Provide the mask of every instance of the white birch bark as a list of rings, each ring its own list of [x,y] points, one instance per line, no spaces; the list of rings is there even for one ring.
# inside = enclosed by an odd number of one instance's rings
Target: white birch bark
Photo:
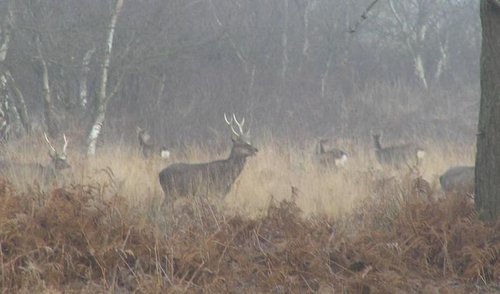
[[[79,86],[79,104],[81,108],[85,110],[87,108],[88,100],[88,74],[90,70],[90,62],[92,57],[95,52],[96,48],[94,47],[87,51],[84,55],[82,61],[82,68],[80,73]]]
[[[44,110],[44,117],[48,132],[49,136],[54,137],[58,134],[58,127],[55,118],[52,101],[52,96],[49,78],[49,74],[48,67],[42,52],[41,44],[40,35],[36,35],[35,45],[37,52],[37,57],[39,61],[42,71],[42,87]]]
[[[304,29],[304,41],[302,50],[302,54],[307,58],[309,58],[309,50],[310,46],[309,33],[309,25],[311,13],[314,11],[318,3],[318,0],[308,0],[305,8],[303,17]]]
[[[0,71],[0,133],[3,140],[6,140],[8,135],[9,125],[8,110],[4,108],[8,107],[8,98],[7,79],[4,71]],[[7,54],[11,37],[11,22],[12,18],[11,9],[11,5],[9,5],[9,10],[1,24],[0,29],[0,35],[1,39],[0,48],[0,63],[4,63],[6,59]]]
[[[7,79],[7,81],[14,94],[15,103],[15,107],[20,120],[26,132],[29,134],[32,132],[32,126],[31,119],[28,112],[23,93],[21,91],[17,86],[17,84],[14,79],[9,70],[5,71],[5,76]]]
[[[449,60],[448,53],[448,43],[446,39],[445,41],[440,43],[439,51],[440,53],[440,57],[436,67],[436,70],[434,75],[434,79],[435,81],[439,81],[441,77],[448,65],[448,58]]]
[[[17,86],[15,81],[8,69],[4,69],[4,71],[0,73],[0,78],[6,94],[5,99],[10,99],[8,96],[8,88],[12,89],[16,103],[10,107],[12,112],[20,121],[27,133],[31,133],[31,124],[23,94]],[[4,63],[6,60],[13,27],[15,22],[15,16],[13,12],[15,11],[15,0],[11,0],[8,6],[8,10],[4,20],[2,21],[0,29],[1,34],[0,53],[0,63]]]
[[[282,68],[281,72],[282,84],[283,88],[285,87],[287,70],[289,61],[288,58],[288,30],[289,14],[288,10],[289,10],[288,0],[283,0],[283,7],[284,19],[282,35]]]
[[[117,20],[125,0],[116,0],[115,5],[112,11],[104,50],[102,58],[100,86],[97,101],[98,104],[96,108],[95,118],[87,139],[88,143],[87,155],[94,156],[96,152],[97,140],[102,130],[105,119],[107,104],[111,96],[107,94],[108,74],[113,43],[114,34]]]
[[[326,83],[328,79],[330,73],[331,67],[332,61],[333,63],[334,54],[334,50],[330,49],[331,51],[328,56],[328,58],[325,70],[321,76],[321,97],[324,98],[326,94]]]

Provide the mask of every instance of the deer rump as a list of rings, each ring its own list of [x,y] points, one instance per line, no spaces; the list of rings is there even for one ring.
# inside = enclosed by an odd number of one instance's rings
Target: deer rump
[[[446,193],[453,192],[458,193],[473,194],[475,187],[475,170],[474,166],[457,166],[448,169],[439,179],[442,188]]]
[[[208,163],[192,164],[181,163],[173,164],[160,172],[159,177],[160,184],[164,192],[166,197],[176,198],[176,196],[203,196],[214,195],[224,197],[230,190],[232,185],[243,169],[245,162],[244,158],[229,160],[220,160]]]

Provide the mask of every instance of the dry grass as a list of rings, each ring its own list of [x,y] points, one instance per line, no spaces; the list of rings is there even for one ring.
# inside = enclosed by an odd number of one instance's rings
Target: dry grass
[[[396,292],[457,293],[500,291],[500,223],[479,222],[471,204],[461,197],[442,198],[436,185],[436,177],[450,165],[471,163],[472,147],[425,144],[429,153],[418,173],[432,185],[416,184],[417,174],[384,170],[374,162],[369,148],[357,148],[349,142],[338,142],[354,156],[345,169],[334,171],[323,170],[314,165],[309,152],[287,147],[276,142],[269,142],[258,148],[262,151],[249,161],[238,182],[222,204],[212,204],[202,199],[195,199],[169,215],[157,206],[162,196],[156,173],[168,163],[145,162],[134,150],[104,147],[95,159],[88,160],[69,150],[74,173],[64,188],[26,186],[34,179],[15,179],[16,185],[0,180],[0,286],[5,292],[132,292],[147,293],[180,292],[247,292],[392,293]],[[206,148],[192,147],[176,159],[199,161],[223,157],[225,153],[213,155]],[[26,150],[14,145],[13,150]]]

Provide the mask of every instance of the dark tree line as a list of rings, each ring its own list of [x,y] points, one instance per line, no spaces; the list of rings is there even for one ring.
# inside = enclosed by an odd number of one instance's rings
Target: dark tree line
[[[365,23],[353,35],[350,31],[370,1],[291,0],[273,1],[212,0],[208,1],[154,0],[138,1],[103,1],[9,0],[0,2],[0,82],[1,117],[9,128],[0,129],[2,136],[12,138],[32,132],[47,131],[53,137],[68,129],[80,134],[82,145],[88,150],[93,141],[92,131],[102,127],[104,137],[125,142],[132,140],[136,126],[146,127],[160,140],[174,144],[187,140],[218,139],[222,112],[235,112],[245,116],[255,133],[269,129],[275,135],[299,138],[309,138],[320,135],[363,136],[372,128],[381,129],[398,135],[430,135],[441,139],[458,138],[472,141],[477,115],[477,76],[480,28],[476,5],[470,1],[382,1],[371,9]],[[113,16],[116,16],[110,47],[109,42]]]

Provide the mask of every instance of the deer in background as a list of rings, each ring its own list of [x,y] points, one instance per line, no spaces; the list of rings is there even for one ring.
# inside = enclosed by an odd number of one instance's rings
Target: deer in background
[[[230,190],[233,184],[242,171],[246,163],[247,157],[255,155],[259,150],[250,143],[248,130],[245,134],[243,130],[244,118],[239,123],[234,114],[229,120],[225,113],[224,118],[232,133],[232,148],[230,154],[226,159],[218,160],[206,163],[191,164],[185,163],[179,163],[173,164],[162,170],[159,174],[159,181],[165,195],[165,202],[174,201],[178,196],[213,195],[224,197]]]
[[[138,141],[140,150],[144,158],[150,158],[156,153],[155,150],[156,149],[155,144],[152,139],[151,136],[148,131],[137,126],[136,128]],[[165,146],[162,146],[158,151],[159,156],[163,159],[169,159],[171,154],[170,150]]]
[[[344,151],[339,149],[333,148],[326,150],[324,144],[330,140],[322,138],[317,142],[315,157],[318,163],[326,167],[335,167],[339,168],[345,166],[349,156],[349,154]]]
[[[440,176],[439,180],[442,188],[445,193],[456,193],[465,195],[470,196],[474,194],[475,184],[475,166],[455,166],[448,169],[444,174]]]
[[[424,149],[414,144],[397,145],[385,147],[381,146],[380,140],[381,134],[374,134],[373,138],[375,149],[375,154],[378,161],[381,165],[385,165],[392,166],[398,168],[402,165],[413,166],[417,166],[424,157],[425,153]]]
[[[64,142],[62,152],[58,152],[51,143],[46,134],[44,133],[45,139],[49,147],[49,154],[51,161],[49,165],[44,165],[37,163],[18,163],[10,161],[0,161],[0,174],[1,174],[7,177],[14,177],[14,179],[28,180],[33,179],[40,180],[42,183],[47,184],[51,183],[56,180],[61,170],[72,168],[68,162],[66,151],[68,144],[68,142],[65,135],[63,135]]]

